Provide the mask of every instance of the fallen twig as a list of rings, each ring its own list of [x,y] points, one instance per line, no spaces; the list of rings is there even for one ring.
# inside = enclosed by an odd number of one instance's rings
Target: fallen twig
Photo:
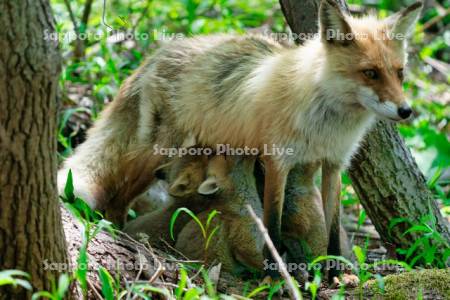
[[[99,300],[103,300],[103,298],[99,292],[98,291],[98,287],[88,279],[87,278],[87,283],[90,288],[93,292],[95,297]]]
[[[247,209],[252,217],[256,223],[264,238],[267,246],[278,265],[280,273],[285,280],[290,294],[292,299],[302,299],[301,295],[298,288],[288,272],[286,266],[271,240],[267,230],[264,225],[262,221],[255,213],[253,209],[250,205],[247,205]]]

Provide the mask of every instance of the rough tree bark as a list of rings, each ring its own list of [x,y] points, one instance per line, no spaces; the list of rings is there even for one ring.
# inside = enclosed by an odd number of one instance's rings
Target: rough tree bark
[[[56,95],[60,65],[60,57],[56,42],[44,38],[46,33],[54,32],[54,22],[48,0],[36,0],[32,1],[18,0],[14,1],[0,0],[0,22],[2,26],[0,33],[0,256],[0,269],[17,269],[29,272],[31,283],[36,290],[51,290],[51,283],[57,281],[58,272],[44,269],[44,262],[66,263],[66,245],[60,215],[56,185],[56,112],[57,108]],[[30,293],[23,289],[1,288],[0,299],[28,299]]]
[[[394,218],[400,217],[407,218],[411,221],[417,223],[421,217],[430,213],[430,209],[437,219],[437,229],[450,244],[450,230],[447,222],[441,215],[432,194],[427,187],[424,177],[418,168],[411,154],[393,124],[381,120],[367,135],[351,165],[349,172],[355,190],[365,210],[385,243],[396,248],[409,248],[415,240],[413,236],[401,236],[405,230],[405,226],[397,226],[389,231],[389,222]],[[295,34],[316,33],[318,29],[317,17],[320,0],[297,1],[293,0],[279,0],[287,22]],[[345,0],[336,0],[344,10],[348,10]]]

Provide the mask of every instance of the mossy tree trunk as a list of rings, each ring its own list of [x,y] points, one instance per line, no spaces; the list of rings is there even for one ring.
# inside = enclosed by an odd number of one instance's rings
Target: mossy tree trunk
[[[29,273],[34,290],[52,290],[52,281],[56,284],[59,272],[45,268],[45,263],[67,263],[66,245],[62,226],[56,187],[57,154],[56,149],[56,113],[57,109],[56,96],[60,66],[60,57],[56,40],[45,39],[47,35],[54,32],[54,22],[48,0],[35,0],[31,1],[19,0],[0,0],[0,22],[2,26],[0,33],[0,257],[0,270],[9,269],[18,269]],[[28,299],[31,293],[19,288],[15,289],[2,287],[0,291],[0,299]]]
[[[432,213],[436,216],[436,228],[446,241],[450,244],[450,230],[447,221],[442,217],[432,194],[427,187],[426,182],[407,147],[392,123],[380,121],[366,136],[356,156],[352,162],[349,172],[355,190],[368,215],[385,243],[395,248],[409,248],[414,242],[417,237],[413,234],[408,236],[403,236],[406,224],[389,229],[389,222],[395,218],[406,218],[414,223],[418,223],[422,216]],[[307,0],[303,1],[289,0],[280,0],[281,7],[288,23],[295,34],[316,33],[318,30],[317,18],[320,0]],[[348,11],[347,5],[344,0],[337,0],[341,7]]]

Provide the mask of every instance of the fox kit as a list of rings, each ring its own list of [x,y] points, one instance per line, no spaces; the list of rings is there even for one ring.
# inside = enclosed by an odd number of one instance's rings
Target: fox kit
[[[231,272],[238,270],[240,265],[259,270],[263,268],[263,251],[264,241],[254,221],[247,210],[246,205],[251,205],[257,215],[262,216],[262,206],[257,190],[253,173],[255,159],[236,156],[214,156],[208,165],[207,178],[198,188],[198,193],[210,197],[208,210],[197,215],[203,222],[207,222],[209,210],[216,209],[220,214],[213,219],[210,226],[211,230],[218,225],[218,229],[206,250],[202,247],[204,243],[202,234],[197,223],[191,221],[184,227],[180,233],[175,247],[191,259],[201,259],[206,258],[206,262],[220,261],[224,270]]]
[[[228,144],[234,148],[252,147],[263,153],[266,144],[289,150],[261,156],[265,164],[264,221],[278,250],[281,244],[281,223],[286,179],[291,168],[297,163],[309,163],[322,162],[322,195],[327,231],[331,231],[338,218],[336,199],[340,171],[348,162],[362,137],[377,116],[396,121],[409,118],[411,110],[402,91],[403,68],[406,62],[406,36],[411,32],[420,13],[422,4],[417,3],[384,20],[379,20],[372,16],[357,18],[344,14],[333,0],[322,0],[319,13],[320,36],[296,48],[288,48],[270,39],[258,36],[209,36],[175,41],[161,48],[136,71],[122,86],[118,96],[108,107],[90,131],[86,140],[67,161],[59,176],[64,178],[68,168],[73,170],[75,190],[95,205],[100,202],[113,207],[125,206],[136,196],[142,193],[153,180],[153,170],[165,160],[162,152],[152,151],[155,147],[179,147],[190,133],[200,144],[213,147],[219,144]]]
[[[170,219],[175,211],[180,207],[185,207],[197,213],[204,209],[208,202],[204,196],[198,194],[197,190],[201,183],[205,180],[207,164],[208,160],[206,156],[184,156],[180,158],[175,158],[167,164],[160,166],[156,171],[158,178],[167,180],[169,185],[168,189],[168,193],[170,197],[169,204],[147,214],[141,216],[125,225],[123,231],[136,238],[140,233],[144,233],[149,237],[149,242],[153,245],[160,245],[162,239],[171,244],[172,242],[169,230]],[[180,215],[179,219],[176,224],[174,232],[176,236],[181,229],[189,220],[188,216]]]

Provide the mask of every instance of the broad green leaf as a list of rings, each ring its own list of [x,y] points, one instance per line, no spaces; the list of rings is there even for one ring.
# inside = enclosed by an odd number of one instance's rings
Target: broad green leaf
[[[356,245],[354,246],[353,247],[353,252],[354,252],[359,264],[361,265],[365,262],[366,258],[366,256],[362,248]]]

